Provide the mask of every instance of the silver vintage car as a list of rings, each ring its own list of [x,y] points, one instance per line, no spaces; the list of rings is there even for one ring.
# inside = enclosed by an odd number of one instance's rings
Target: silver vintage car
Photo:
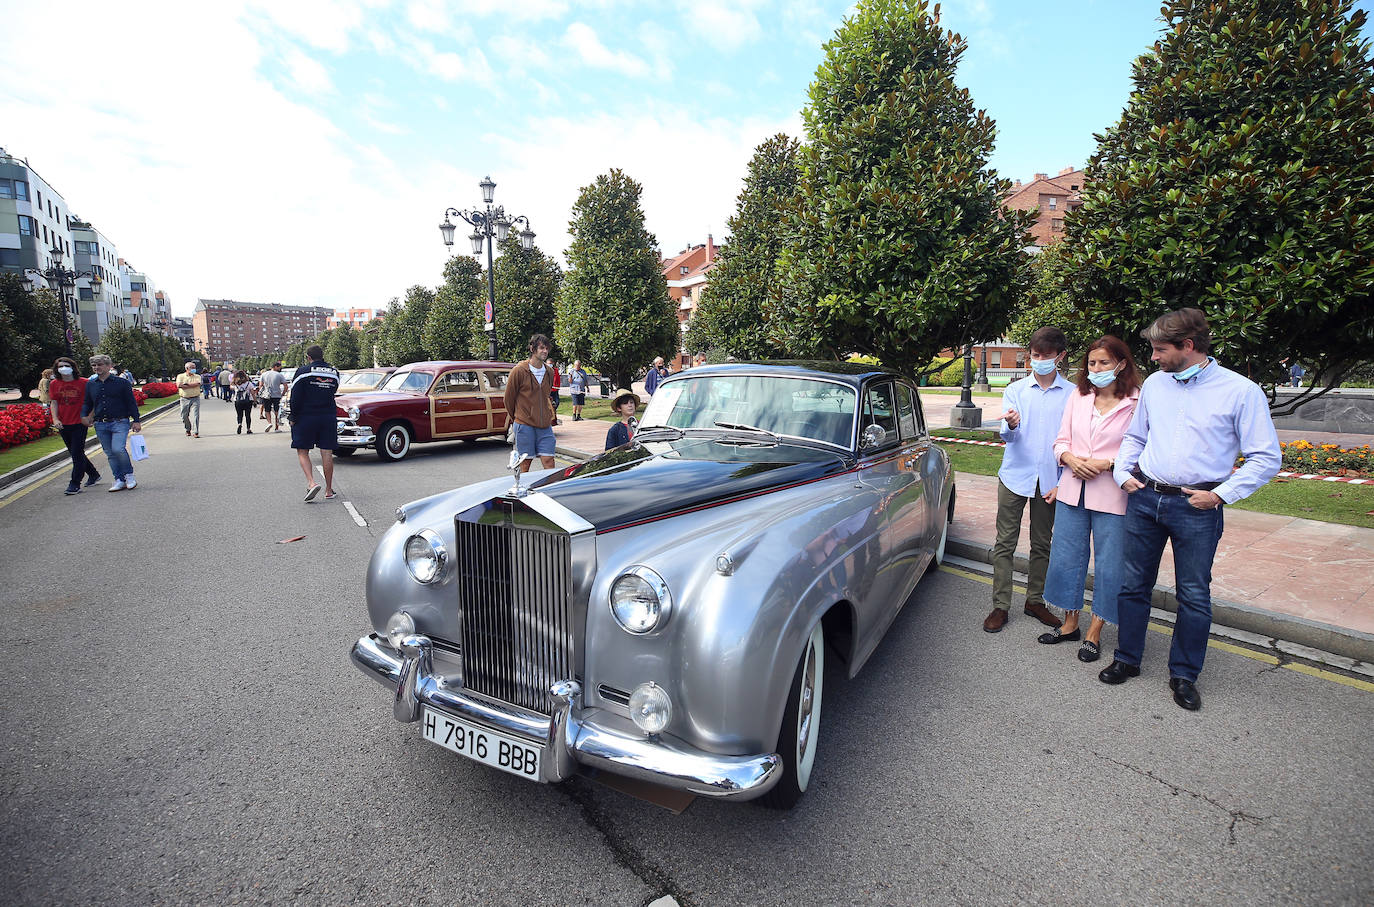
[[[816,758],[826,660],[835,659],[851,678],[862,667],[927,569],[941,561],[955,502],[950,459],[929,437],[915,386],[890,371],[855,363],[787,362],[700,366],[665,379],[651,399],[633,441],[576,465],[527,476],[486,481],[406,504],[370,559],[366,591],[372,632],[353,645],[352,660],[393,694],[393,715],[416,724],[425,739],[479,762],[539,782],[558,782],[578,773],[610,773],[699,795],[791,807],[807,789]]]

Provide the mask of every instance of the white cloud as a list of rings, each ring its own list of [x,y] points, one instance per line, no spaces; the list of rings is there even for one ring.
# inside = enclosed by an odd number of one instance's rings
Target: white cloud
[[[543,47],[531,39],[511,34],[500,34],[491,39],[489,43],[494,54],[511,66],[521,70],[530,68],[547,69],[552,65],[551,59]]]
[[[594,29],[580,21],[569,25],[562,39],[564,46],[576,53],[583,63],[591,67],[619,72],[630,77],[642,77],[649,74],[650,68],[643,60],[625,51],[612,51],[603,44]]]
[[[512,3],[507,0],[456,0],[452,4],[462,16],[482,17],[499,16],[503,18],[521,21],[536,21],[561,18],[568,12],[570,4],[564,0],[522,0]],[[598,5],[579,2],[578,6]]]
[[[761,0],[681,0],[679,7],[684,26],[715,46],[732,49],[757,40],[761,34],[761,26],[754,11],[761,5]]]
[[[317,95],[334,93],[334,84],[326,68],[318,61],[308,56],[297,48],[291,47],[284,54],[284,63],[293,82],[308,93]]]

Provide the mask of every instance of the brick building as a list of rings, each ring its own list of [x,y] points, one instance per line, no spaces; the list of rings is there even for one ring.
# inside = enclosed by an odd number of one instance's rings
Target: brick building
[[[343,323],[349,324],[351,328],[357,330],[378,316],[376,310],[368,308],[352,308],[344,310],[336,310],[328,322],[328,327],[331,329]]]
[[[311,338],[325,330],[334,313],[330,308],[242,302],[231,300],[199,299],[193,317],[193,329],[196,348],[212,359],[231,359],[238,356],[265,354],[284,350],[292,344]]]
[[[1037,218],[1030,230],[1033,240],[1033,249],[1037,250],[1064,237],[1064,214],[1081,206],[1081,193],[1084,176],[1084,170],[1065,167],[1053,179],[1044,173],[1037,173],[1029,183],[1015,182],[1004,199],[1004,207],[1024,211],[1038,209]]]
[[[686,334],[692,316],[709,281],[710,271],[714,269],[721,247],[716,246],[712,236],[708,235],[706,243],[688,247],[677,255],[662,262],[662,272],[668,287],[670,298],[676,307],[680,332]],[[673,357],[665,354],[665,360],[670,362],[670,368],[680,368],[689,364],[689,355],[680,347],[674,364]]]

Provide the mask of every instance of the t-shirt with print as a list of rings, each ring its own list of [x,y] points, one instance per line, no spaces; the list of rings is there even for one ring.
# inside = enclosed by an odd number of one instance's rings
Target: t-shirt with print
[[[72,380],[61,381],[55,380],[50,382],[48,390],[51,400],[57,404],[58,420],[62,425],[75,425],[81,422],[81,411],[85,395],[86,378],[77,377]]]

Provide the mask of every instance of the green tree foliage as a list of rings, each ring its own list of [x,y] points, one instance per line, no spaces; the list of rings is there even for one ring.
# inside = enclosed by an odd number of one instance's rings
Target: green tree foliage
[[[1028,348],[1031,336],[1041,327],[1054,326],[1064,331],[1068,341],[1068,360],[1071,364],[1084,352],[1089,344],[1103,334],[1095,320],[1082,318],[1068,289],[1072,276],[1073,263],[1066,243],[1056,242],[1047,246],[1033,258],[1030,267],[1031,279],[1021,302],[1014,312],[1012,322],[1005,336],[1017,345]]]
[[[1366,16],[1344,0],[1169,0],[1162,9],[1166,28],[1160,41],[1133,65],[1134,88],[1120,121],[1103,135],[1088,168],[1082,208],[1065,220],[1076,266],[1071,285],[1085,318],[1142,346],[1137,332],[1165,310],[1194,305],[1209,315],[1215,353],[1224,363],[1266,384],[1282,379],[1281,358],[1294,357],[1328,387],[1374,355],[1374,96],[1374,70],[1360,32]]]
[[[566,256],[570,268],[561,285],[556,308],[555,340],[565,358],[576,358],[603,373],[615,376],[617,386],[627,386],[634,371],[658,356],[671,357],[679,348],[679,332],[675,313],[660,269],[655,237],[646,228],[640,203],[641,185],[616,168],[583,187],[573,209],[570,230],[574,239]]]
[[[399,298],[393,297],[389,302],[377,329],[375,347],[375,351],[379,364],[396,366],[404,363],[397,360],[393,353],[392,338],[397,328],[401,323],[401,303]]]
[[[790,211],[788,243],[781,256],[780,293],[768,303],[775,339],[788,355],[818,355],[839,359],[852,352],[874,355],[890,367],[915,375],[941,350],[1002,334],[1024,278],[1029,213],[1005,211],[1000,202],[1010,184],[985,168],[994,143],[995,124],[954,81],[955,69],[966,47],[964,39],[941,28],[923,0],[863,0],[827,45],[804,111],[806,142],[800,153],[801,175],[797,201]]]
[[[18,274],[0,272],[0,384],[16,386],[24,399],[37,387],[43,369],[48,368],[57,356],[65,354],[64,329],[60,305],[53,293],[47,290],[32,292],[26,288]]]
[[[496,325],[499,359],[513,362],[528,357],[528,340],[536,332],[554,338],[555,309],[559,286],[564,276],[555,260],[536,247],[526,252],[521,246],[516,233],[512,232],[500,246],[500,257],[495,260],[493,272],[496,298]],[[474,356],[485,357],[489,350],[484,325],[484,306],[479,303],[474,312],[471,349]],[[480,300],[485,301],[486,287],[482,284]]]
[[[482,317],[481,299],[485,291],[481,265],[473,258],[466,256],[454,256],[444,263],[444,282],[436,291],[434,301],[428,312],[423,334],[423,344],[430,359],[464,359],[469,357],[473,321]],[[486,355],[485,340],[480,356]]]
[[[282,358],[284,367],[301,367],[307,363],[304,351],[308,344],[301,342],[290,344]]]
[[[358,332],[354,331],[348,322],[341,322],[331,333],[324,346],[326,360],[337,369],[353,369],[359,367],[359,351]]]
[[[422,286],[416,285],[408,289],[394,323],[387,330],[388,351],[396,366],[429,359],[423,338],[426,321],[435,296],[434,291]]]
[[[687,343],[693,353],[711,350],[716,354],[748,359],[767,358],[779,352],[770,342],[762,306],[778,282],[778,259],[784,247],[785,207],[796,193],[800,172],[798,166],[799,142],[783,134],[774,135],[757,147],[748,167],[743,190],[738,197],[736,213],[727,221],[731,239],[723,249],[692,320]]]

